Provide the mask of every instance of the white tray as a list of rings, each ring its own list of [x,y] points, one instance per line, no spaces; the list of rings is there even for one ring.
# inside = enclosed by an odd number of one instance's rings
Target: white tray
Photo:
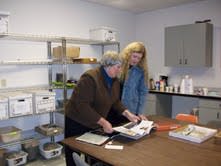
[[[195,125],[190,124],[185,126],[184,126],[175,130],[169,132],[169,136],[171,136],[179,138],[190,141],[198,143],[203,143],[201,142],[205,141],[213,136],[217,133],[217,131],[216,129],[212,129]]]

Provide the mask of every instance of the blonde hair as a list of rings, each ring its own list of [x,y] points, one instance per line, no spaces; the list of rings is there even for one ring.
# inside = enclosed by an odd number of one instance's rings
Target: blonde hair
[[[120,79],[123,82],[128,76],[128,72],[130,65],[129,63],[132,53],[136,52],[137,53],[141,53],[143,54],[142,58],[138,64],[137,66],[141,68],[144,72],[144,79],[147,86],[148,84],[148,73],[147,54],[146,49],[143,43],[141,42],[133,42],[129,44],[124,48],[124,49],[121,54],[121,56],[123,60],[122,71]]]

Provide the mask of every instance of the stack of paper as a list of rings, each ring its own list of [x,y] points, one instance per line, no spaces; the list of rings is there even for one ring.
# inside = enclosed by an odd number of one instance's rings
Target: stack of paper
[[[106,142],[109,138],[110,137],[96,134],[89,132],[86,133],[76,138],[76,140],[85,142],[97,145],[101,145]]]

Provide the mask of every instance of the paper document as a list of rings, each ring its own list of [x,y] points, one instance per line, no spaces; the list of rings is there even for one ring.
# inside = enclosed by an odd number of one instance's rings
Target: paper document
[[[85,142],[97,145],[101,145],[106,142],[109,138],[110,137],[96,134],[89,132],[86,133],[76,138],[76,140]]]

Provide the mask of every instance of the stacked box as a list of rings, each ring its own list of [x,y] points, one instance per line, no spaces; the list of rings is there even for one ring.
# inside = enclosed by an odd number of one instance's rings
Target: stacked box
[[[34,90],[30,91],[27,91],[27,92],[32,94],[33,98],[32,97],[33,101],[32,99],[33,105],[33,109],[36,114],[50,112],[52,112],[56,110],[55,107],[55,94],[56,96],[55,92],[53,92],[46,90]]]
[[[8,98],[3,96],[0,96],[0,120],[3,120],[8,119],[9,116],[8,113],[9,115],[8,110]]]
[[[72,46],[70,47],[66,47],[66,57],[71,59],[74,58],[78,58],[80,55],[80,47]],[[53,57],[57,59],[61,59],[62,57],[62,46],[57,46],[59,47],[54,47],[53,50]]]
[[[26,115],[33,114],[32,101],[32,94],[28,93],[21,92],[17,91],[18,92],[13,92],[3,93],[1,94],[8,98],[9,106],[9,117],[14,117]]]

